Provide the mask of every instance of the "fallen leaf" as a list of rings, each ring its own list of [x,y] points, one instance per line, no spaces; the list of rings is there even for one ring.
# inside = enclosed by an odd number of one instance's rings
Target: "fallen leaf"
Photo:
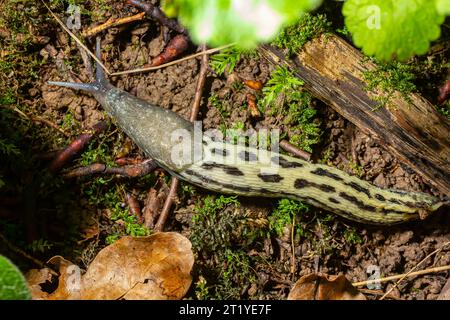
[[[331,275],[310,274],[302,277],[295,283],[288,296],[288,300],[366,300],[365,296],[358,291],[343,275],[337,275],[339,276]]]
[[[47,282],[51,282],[52,278],[51,270],[48,268],[43,268],[41,269],[33,269],[29,270],[25,276],[30,290],[31,294],[33,300],[46,300],[50,294],[42,290],[41,285]]]
[[[194,261],[191,245],[188,239],[178,233],[172,232],[166,232],[143,237],[123,237],[111,245],[101,250],[89,266],[85,274],[81,276],[81,271],[77,266],[59,256],[51,259],[49,263],[59,265],[60,278],[58,288],[46,298],[50,300],[69,299],[77,299],[88,300],[92,299],[109,300],[126,299],[153,300],[157,299],[164,300],[182,299],[191,285],[192,279],[190,274]]]
[[[146,237],[135,238],[131,237],[124,237],[100,251],[89,267],[83,278],[83,288],[82,299],[179,299],[185,295],[191,284],[192,279],[190,275],[194,260],[190,241],[179,233],[168,232],[166,233],[159,233]]]

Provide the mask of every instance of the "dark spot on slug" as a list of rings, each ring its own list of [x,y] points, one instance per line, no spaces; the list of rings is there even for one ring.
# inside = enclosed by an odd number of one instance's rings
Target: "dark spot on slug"
[[[376,194],[375,197],[377,200],[382,201],[386,201],[385,197],[379,194]]]
[[[212,168],[216,167],[214,163],[210,162],[206,162],[202,164],[201,167],[202,169],[209,170],[214,169]]]
[[[322,191],[330,193],[330,192],[334,192],[337,190],[332,186],[331,186],[324,184],[314,184],[313,186],[321,190]]]
[[[343,181],[343,178],[333,173],[328,171],[328,170],[322,168],[318,168],[313,171],[311,171],[311,173],[317,175],[321,176],[325,176],[333,179],[339,181]]]
[[[331,193],[331,192],[335,192],[337,190],[332,186],[331,186],[324,184],[319,184],[305,180],[306,179],[296,179],[294,183],[294,188],[299,189],[307,187],[311,187],[316,188],[324,192]]]
[[[309,184],[309,182],[307,180],[303,179],[296,179],[294,183],[294,187],[297,189],[300,189],[308,186]]]
[[[250,187],[246,187],[238,186],[232,184],[222,183],[215,181],[208,177],[202,175],[192,170],[189,169],[185,171],[185,174],[195,177],[199,178],[203,183],[206,183],[210,185],[215,185],[221,187],[225,189],[234,190],[237,192],[246,193],[253,191]]]
[[[207,163],[203,163],[201,166],[201,168],[206,170],[210,170],[214,168],[219,168],[224,170],[227,174],[235,176],[243,176],[244,174],[242,171],[235,167],[223,164],[213,162],[209,162]]]
[[[362,186],[361,186],[355,182],[352,182],[348,183],[344,183],[349,186],[355,190],[359,192],[365,193],[370,199],[371,197],[370,191],[366,188]]]
[[[213,148],[212,150],[211,148],[211,153],[216,155],[220,155],[224,157],[227,157],[229,154],[227,150],[223,149],[219,149]]]
[[[257,155],[253,153],[246,151],[240,151],[238,155],[241,160],[248,161],[257,161],[258,159]]]
[[[344,192],[340,192],[339,195],[339,196],[348,201],[354,204],[359,208],[366,211],[375,212],[376,210],[376,208],[370,205],[367,205],[365,204],[360,200],[355,197],[348,194]]]
[[[389,199],[389,202],[401,205],[402,204],[399,200],[395,199]]]
[[[328,200],[333,203],[339,204],[340,202],[334,198],[330,197]]]
[[[282,157],[278,156],[275,156],[271,158],[272,163],[276,164],[283,168],[298,168],[303,167],[303,164],[294,161],[290,161]]]
[[[284,179],[284,178],[277,174],[258,174],[257,176],[262,180],[265,182],[270,182],[274,183],[279,182]]]

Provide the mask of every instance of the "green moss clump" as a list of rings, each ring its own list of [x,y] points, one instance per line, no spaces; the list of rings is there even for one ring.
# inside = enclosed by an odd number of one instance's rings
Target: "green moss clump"
[[[413,72],[413,67],[407,64],[396,61],[385,63],[378,63],[378,69],[367,71],[363,73],[364,78],[367,83],[366,91],[370,91],[379,90],[385,94],[381,97],[377,97],[376,100],[379,103],[377,109],[387,105],[396,91],[400,92],[403,98],[408,101],[410,100],[409,95],[417,89],[413,81],[415,80],[415,76]]]
[[[279,67],[272,73],[270,78],[263,89],[263,98],[258,102],[259,109],[263,112],[270,107],[270,114],[273,115],[277,113],[284,115],[285,117],[284,123],[290,128],[290,142],[296,145],[300,148],[308,152],[312,152],[312,146],[318,143],[321,135],[320,123],[317,117],[317,111],[312,105],[312,95],[302,89],[303,81],[296,77],[285,67]]]
[[[255,281],[256,275],[252,267],[256,262],[254,257],[249,256],[247,252],[252,249],[257,249],[262,242],[264,234],[261,229],[253,226],[249,222],[249,218],[240,207],[240,203],[235,196],[231,197],[220,196],[216,198],[208,195],[201,204],[196,207],[192,222],[190,239],[195,253],[198,257],[196,270],[198,279],[195,290],[197,298],[202,299],[242,299],[241,290]]]
[[[326,16],[321,14],[315,15],[306,13],[300,17],[297,21],[283,29],[276,38],[272,41],[272,45],[282,49],[286,48],[290,55],[297,53],[306,43],[321,34],[328,31],[330,29],[331,23],[327,21]]]

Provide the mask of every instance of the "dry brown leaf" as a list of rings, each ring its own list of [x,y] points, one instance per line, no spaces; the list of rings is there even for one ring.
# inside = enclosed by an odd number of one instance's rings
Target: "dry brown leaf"
[[[365,296],[358,291],[343,275],[328,275],[310,274],[300,278],[295,284],[288,296],[288,300],[366,300]]]
[[[194,259],[189,240],[178,233],[169,232],[138,238],[124,237],[102,250],[92,262],[83,278],[83,299],[180,299],[185,295],[191,283],[190,272],[194,263]]]
[[[27,280],[28,284],[33,300],[47,300],[49,293],[42,291],[41,285],[47,282],[51,282],[52,276],[50,268],[43,268],[41,269],[33,269],[29,270],[25,276],[26,280]]]
[[[58,288],[53,293],[48,296],[47,300],[73,300],[80,299],[81,273],[81,271],[79,267],[68,260],[65,259],[61,256],[53,256],[47,263],[55,266],[59,271],[60,275],[58,279]]]
[[[53,300],[62,299],[81,299],[85,300],[94,299],[108,300],[123,299],[139,299],[146,300],[157,299],[166,300],[183,298],[190,286],[192,279],[190,274],[194,261],[191,245],[188,239],[178,233],[168,232],[155,234],[147,237],[123,237],[111,245],[101,250],[89,266],[83,277],[79,268],[61,257],[54,257],[48,262],[59,265],[60,276],[58,288],[45,299]]]

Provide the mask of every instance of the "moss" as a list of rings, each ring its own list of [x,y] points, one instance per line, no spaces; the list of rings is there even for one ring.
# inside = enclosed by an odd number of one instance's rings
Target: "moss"
[[[309,41],[330,29],[331,23],[327,21],[326,16],[321,14],[315,15],[306,13],[300,17],[297,21],[283,29],[276,38],[272,41],[272,45],[282,49],[287,49],[289,54],[292,55],[296,53]]]
[[[400,92],[401,96],[407,101],[410,101],[409,94],[413,92],[417,89],[413,82],[415,78],[412,66],[401,62],[393,61],[394,62],[382,63],[378,63],[376,69],[364,72],[363,74],[364,78],[367,83],[365,90],[370,92],[379,91],[383,92],[383,96],[377,97],[378,107],[375,109],[386,106],[390,101],[396,91]]]
[[[281,199],[278,203],[277,207],[269,218],[269,230],[275,234],[279,236],[283,235],[285,227],[286,227],[295,223],[295,229],[297,235],[301,236],[305,235],[305,231],[301,223],[301,214],[309,211],[309,206],[301,202],[293,200],[287,199]]]
[[[312,153],[312,147],[319,142],[321,135],[320,122],[317,116],[317,111],[312,105],[312,95],[302,89],[303,82],[292,74],[286,67],[280,67],[273,71],[270,78],[267,82],[263,89],[263,97],[258,104],[259,108],[263,113],[269,107],[271,115],[280,114],[285,115],[284,124],[286,124],[289,130],[290,142],[302,149]]]
[[[252,266],[256,260],[247,254],[248,250],[258,248],[262,242],[263,231],[250,225],[248,217],[240,207],[240,204],[236,197],[230,197],[220,196],[216,198],[208,196],[196,207],[192,222],[190,239],[197,258],[197,279],[195,291],[198,299],[240,299],[242,288],[251,284],[256,276]]]

